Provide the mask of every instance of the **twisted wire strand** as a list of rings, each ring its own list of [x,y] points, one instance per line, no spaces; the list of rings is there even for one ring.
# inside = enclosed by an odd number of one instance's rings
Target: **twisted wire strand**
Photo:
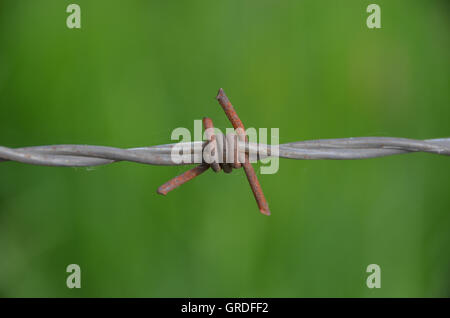
[[[164,165],[169,166],[194,164],[202,161],[202,150],[207,143],[202,141],[197,142],[169,144],[148,147],[130,148],[126,149],[102,146],[80,145],[62,145],[40,146],[17,148],[11,148],[0,146],[0,161],[14,161],[34,165],[68,167],[84,167],[104,165],[122,161],[127,161],[153,165]],[[381,137],[358,137],[354,138],[328,139],[295,142],[280,144],[278,149],[269,145],[252,143],[238,142],[239,151],[257,154],[257,159],[277,156],[284,158],[302,160],[317,160],[321,159],[336,160],[348,160],[373,158],[415,152],[424,152],[442,155],[450,155],[450,138],[418,140],[403,138]],[[186,148],[191,155],[190,160],[178,163],[172,160],[172,151],[175,146]]]

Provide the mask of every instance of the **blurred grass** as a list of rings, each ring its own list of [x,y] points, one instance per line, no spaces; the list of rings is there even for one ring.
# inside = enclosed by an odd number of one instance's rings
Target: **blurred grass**
[[[449,7],[447,1],[377,1],[382,11],[382,30],[370,30],[365,26],[367,1],[265,1],[77,1],[82,11],[82,30],[67,30],[65,7],[74,1],[0,1],[0,144],[11,147],[64,143],[105,145],[128,147],[168,143],[173,127],[193,127],[193,120],[209,115],[221,129],[230,126],[214,98],[218,88],[223,86],[247,127],[280,127],[280,143],[308,139],[360,136],[397,136],[423,139],[449,136]],[[259,215],[242,170],[228,176],[208,173],[165,198],[155,195],[156,187],[184,169],[179,167],[156,167],[125,163],[90,169],[39,168],[16,163],[0,164],[0,296],[13,297],[101,296],[134,297],[330,297],[413,297],[450,296],[450,179],[450,159],[427,154],[415,154],[362,161],[281,161],[279,173],[259,177],[273,213],[269,218]],[[365,284],[365,267],[374,262],[382,268],[382,289],[370,291]],[[67,290],[65,267],[74,262],[82,268],[82,289]]]

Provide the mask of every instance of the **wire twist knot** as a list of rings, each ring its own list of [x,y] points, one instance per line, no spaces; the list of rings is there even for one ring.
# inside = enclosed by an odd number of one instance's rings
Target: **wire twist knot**
[[[245,133],[245,129],[241,121],[228,98],[221,88],[216,98],[235,129],[236,133],[220,134],[215,133],[213,123],[211,119],[207,117],[203,118],[203,125],[205,129],[205,135],[208,141],[203,150],[203,163],[170,180],[158,188],[157,193],[164,195],[201,174],[211,167],[216,173],[222,170],[226,173],[231,173],[233,169],[238,169],[243,166],[248,180],[260,210],[262,214],[270,215],[270,211],[266,200],[253,167],[250,162],[248,153],[239,151],[238,141],[248,142]]]

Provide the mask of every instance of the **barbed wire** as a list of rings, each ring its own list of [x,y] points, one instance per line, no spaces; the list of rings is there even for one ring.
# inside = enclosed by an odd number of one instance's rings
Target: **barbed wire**
[[[84,145],[60,145],[38,146],[18,148],[11,148],[0,146],[0,162],[11,161],[34,165],[64,167],[86,167],[104,165],[122,161],[126,161],[152,165],[161,165],[166,166],[195,164],[199,162],[199,156],[207,143],[202,141],[197,141],[188,143],[175,143],[148,147],[130,148],[126,149],[102,146]],[[450,156],[450,138],[418,140],[404,138],[382,137],[351,137],[353,138],[326,139],[302,141],[280,144],[278,157],[282,158],[302,160],[345,160],[366,159],[415,152],[424,152]],[[258,159],[274,156],[271,145],[243,142],[238,140],[238,150],[248,153],[252,151],[258,155]],[[192,154],[191,159],[180,162],[172,160],[172,153],[174,146],[180,147]]]
[[[242,165],[234,159],[225,161],[205,163],[203,151],[207,144],[211,142],[215,144],[217,140],[227,140],[232,135],[209,134],[208,141],[197,141],[126,149],[102,146],[82,145],[57,145],[11,148],[0,146],[0,162],[11,161],[35,165],[59,167],[87,167],[111,164],[115,162],[126,161],[152,165],[170,166],[175,165],[186,165],[200,163],[200,165],[169,181],[158,189],[158,193],[165,194],[204,172],[211,166],[217,172],[222,168],[227,173],[231,172],[232,168],[238,168]],[[247,142],[247,138],[238,133],[239,139],[234,138],[236,151],[245,154],[245,158],[242,163],[261,212],[265,214],[271,214],[251,163],[267,157],[276,157],[301,160],[348,160],[365,159],[416,152],[423,152],[450,156],[450,138],[446,138],[419,140],[404,138],[382,137],[363,137],[301,141],[282,144],[277,146]],[[217,98],[235,129],[245,130],[243,125],[225,94],[221,88]],[[178,149],[183,149],[183,153],[190,155],[181,162],[173,159],[174,146]],[[230,150],[228,142],[222,142],[220,146],[223,154]],[[210,118],[203,118],[205,128],[213,128]],[[256,158],[249,156],[250,153],[256,154]]]

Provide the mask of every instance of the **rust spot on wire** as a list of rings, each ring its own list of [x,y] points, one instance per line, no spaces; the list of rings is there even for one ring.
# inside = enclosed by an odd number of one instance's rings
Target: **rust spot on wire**
[[[260,212],[266,215],[270,215],[269,207],[260,185],[253,167],[249,160],[248,152],[244,154],[244,164],[239,163],[238,156],[237,140],[248,142],[243,124],[222,88],[220,89],[216,98],[221,106],[232,125],[236,131],[237,136],[231,136],[234,140],[234,159],[232,164],[225,162],[223,163],[213,162],[209,164],[204,163],[172,179],[160,187],[157,192],[164,195],[201,174],[207,170],[211,166],[215,172],[219,172],[222,167],[225,173],[230,173],[233,168],[240,168],[243,164],[244,170],[246,175],[254,196],[257,202]],[[214,128],[212,120],[206,117],[203,120],[203,124],[206,131],[208,142],[212,147],[212,155],[218,155],[217,140],[213,130]],[[225,137],[224,146],[227,141]]]
[[[203,123],[205,130],[206,136],[209,142],[212,146],[213,147],[212,151],[212,155],[215,156],[219,155],[218,154],[218,150],[217,146],[216,137],[214,133],[214,128],[213,123],[211,119],[207,117],[203,118]],[[218,162],[215,162],[211,163],[211,168],[216,172],[220,172],[221,168],[221,167]]]
[[[167,193],[175,189],[176,188],[200,175],[209,169],[209,165],[202,164],[193,168],[174,178],[164,184],[158,188],[157,192],[158,194],[167,195]]]
[[[249,157],[247,153],[245,153],[244,169],[249,183],[256,200],[261,213],[268,215],[270,215],[270,211],[266,200],[261,187],[255,173],[253,167],[249,161]],[[243,138],[244,137],[246,142],[248,142],[247,138],[242,135],[244,134],[245,128],[243,124],[225,93],[221,87],[216,98],[219,102],[223,109],[226,115],[237,132],[239,137]]]

